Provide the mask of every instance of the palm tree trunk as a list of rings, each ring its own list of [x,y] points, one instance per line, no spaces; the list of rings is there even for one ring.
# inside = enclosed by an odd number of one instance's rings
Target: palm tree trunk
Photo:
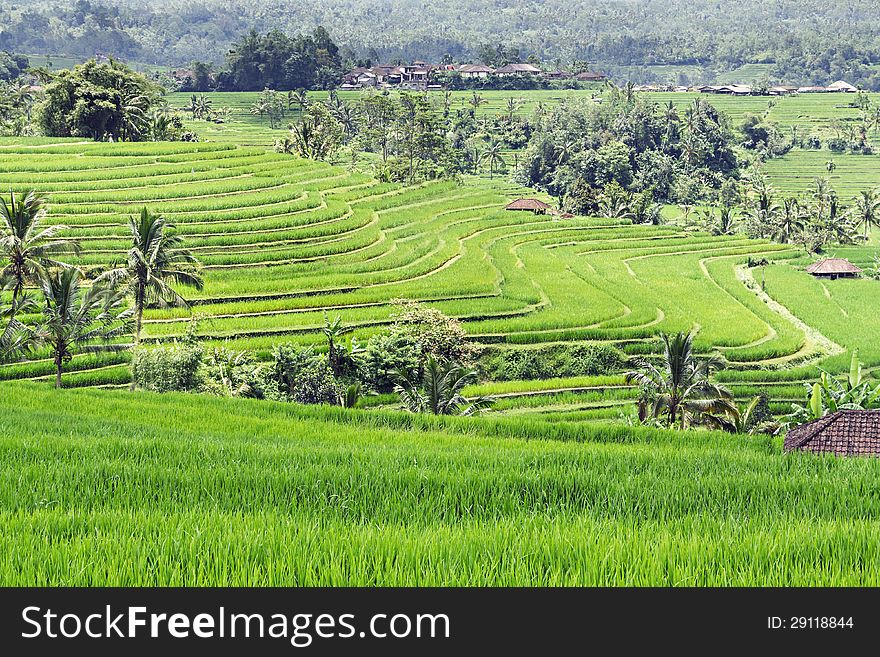
[[[55,360],[56,367],[55,388],[60,390],[62,387],[62,372],[63,362],[60,357],[56,357]]]
[[[136,301],[136,325],[132,355],[138,349],[140,342],[140,338],[142,329],[143,309],[143,305],[142,294],[141,299]],[[134,368],[134,361],[132,361],[131,371],[132,377],[129,390],[134,391],[136,387],[136,382]]]

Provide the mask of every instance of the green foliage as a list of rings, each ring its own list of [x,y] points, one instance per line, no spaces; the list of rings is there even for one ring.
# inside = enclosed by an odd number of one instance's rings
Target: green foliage
[[[337,151],[343,140],[343,126],[323,104],[314,104],[309,106],[300,121],[291,125],[288,138],[276,143],[275,149],[279,152],[296,154],[300,157],[321,160],[332,157]]]
[[[104,63],[90,60],[69,70],[62,70],[46,85],[45,92],[46,99],[38,108],[38,122],[46,135],[61,137],[88,137],[95,140],[111,139],[115,141],[139,141],[148,138],[148,116],[151,109],[157,104],[160,92],[159,88],[142,75],[133,71],[123,64],[114,60]]]
[[[266,89],[281,89],[314,88],[327,89],[336,86],[342,75],[342,64],[338,48],[323,27],[317,27],[312,34],[289,37],[280,30],[274,29],[262,37],[253,29],[233,44],[226,57],[226,68],[217,75],[218,89],[230,91],[246,91]]]
[[[433,356],[437,360],[449,361],[467,365],[472,364],[479,350],[468,338],[461,322],[434,308],[427,307],[413,301],[401,299],[396,301],[399,310],[390,329],[391,336],[408,338],[418,344],[423,357]]]
[[[860,410],[880,408],[880,384],[867,378],[863,371],[863,365],[858,358],[858,350],[854,350],[851,357],[849,374],[843,379],[836,378],[826,371],[820,369],[820,379],[812,384],[805,384],[807,399],[805,404],[792,404],[791,411],[783,420],[783,424],[789,427],[812,421],[841,410]]]
[[[477,374],[475,370],[468,369],[452,361],[439,360],[433,355],[429,355],[423,369],[421,381],[415,380],[404,372],[399,374],[396,388],[403,406],[407,410],[414,413],[429,413],[435,415],[449,415],[466,416],[475,414],[490,405],[490,400],[482,397],[468,399],[461,393],[465,387],[476,380]]]
[[[680,116],[674,108],[664,110],[657,104],[627,90],[611,88],[601,104],[583,100],[561,103],[538,121],[523,159],[524,163],[519,175],[521,182],[541,188],[556,196],[566,197],[581,182],[596,187],[616,184],[627,190],[636,179],[638,189],[649,191],[658,198],[673,198],[679,179],[699,180],[704,187],[717,188],[725,178],[736,175],[738,165],[734,154],[731,134],[723,115],[702,99],[697,99]]]
[[[132,361],[133,382],[136,388],[153,392],[194,392],[200,390],[203,380],[200,372],[204,348],[191,340],[153,347],[140,347],[134,350]]]
[[[0,81],[10,81],[14,80],[23,74],[29,67],[29,61],[26,55],[15,54],[7,51],[0,51]]]
[[[643,422],[657,421],[667,426],[685,428],[702,425],[718,428],[726,427],[728,416],[738,414],[732,402],[733,396],[726,388],[711,381],[710,376],[713,369],[717,369],[721,364],[717,358],[697,358],[693,348],[693,338],[692,334],[678,333],[674,335],[661,334],[663,349],[662,361],[659,368],[645,359],[634,359],[638,369],[626,373],[626,380],[639,386],[640,394],[638,404],[639,419]]]
[[[231,350],[224,347],[215,347],[209,351],[203,362],[199,374],[200,390],[217,396],[254,398],[261,399],[265,396],[265,390],[271,386],[266,370],[262,365],[255,363],[253,355],[245,351]]]
[[[62,366],[69,362],[77,351],[89,351],[100,350],[107,343],[125,334],[131,327],[132,310],[126,305],[124,293],[112,286],[99,282],[93,282],[88,288],[83,285],[81,272],[77,269],[69,267],[50,271],[40,280],[44,301],[39,331],[42,340],[48,347],[56,368],[56,388],[62,387]]]
[[[394,334],[378,333],[370,337],[358,359],[358,371],[365,384],[378,393],[387,393],[392,392],[397,381],[398,374],[403,373],[412,378],[416,378],[420,370],[422,355],[422,349],[416,337],[406,332],[395,332]]]
[[[290,344],[285,344],[274,347],[271,376],[275,388],[266,392],[267,396],[304,404],[325,404],[338,405],[344,390],[336,379],[326,359],[310,349],[303,349]]]
[[[484,353],[479,362],[481,371],[486,378],[494,381],[537,380],[558,377],[575,377],[614,373],[622,370],[625,360],[623,354],[613,347],[602,344],[572,344],[570,345],[550,345],[536,348],[516,349],[493,349]]]

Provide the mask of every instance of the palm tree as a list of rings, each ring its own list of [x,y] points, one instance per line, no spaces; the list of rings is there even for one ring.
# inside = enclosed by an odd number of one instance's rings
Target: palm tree
[[[128,227],[131,243],[125,266],[109,272],[103,276],[113,283],[122,282],[125,290],[133,295],[135,317],[134,348],[140,344],[144,307],[148,304],[187,306],[185,299],[172,287],[171,283],[202,289],[203,281],[198,271],[199,263],[189,250],[182,248],[183,238],[168,231],[174,227],[165,218],[144,208],[138,216],[129,217]]]
[[[38,336],[32,329],[21,322],[16,318],[16,313],[29,312],[37,308],[30,297],[24,296],[19,300],[18,305],[5,304],[0,297],[0,318],[4,323],[0,335],[0,363],[7,363],[27,352],[38,342]],[[6,286],[0,286],[1,290]]]
[[[11,279],[13,310],[28,284],[37,284],[47,268],[64,265],[53,256],[69,253],[77,253],[79,249],[77,241],[59,237],[60,233],[68,227],[61,225],[43,226],[47,216],[46,199],[30,190],[23,198],[11,192],[9,203],[0,197],[0,254],[6,263],[0,272],[0,276]]]
[[[480,162],[488,161],[490,173],[490,180],[493,176],[496,165],[504,166],[505,164],[502,154],[502,145],[498,142],[494,140],[482,151],[479,158]]]
[[[207,120],[212,111],[212,102],[210,98],[203,94],[196,99],[196,114],[193,118],[199,118]]]
[[[687,428],[701,423],[717,427],[723,417],[731,414],[736,410],[731,393],[722,386],[712,383],[709,379],[712,370],[721,364],[716,358],[698,359],[693,349],[693,335],[680,332],[674,335],[660,334],[663,345],[662,365],[658,368],[644,358],[635,360],[639,369],[626,373],[626,382],[638,384],[642,392],[639,402],[639,418],[643,421],[653,417],[673,427]]]
[[[293,104],[298,104],[300,115],[304,114],[309,102],[307,89],[299,88],[294,92],[288,92],[288,109],[292,109]]]
[[[795,242],[798,234],[803,232],[805,227],[804,218],[804,213],[797,198],[792,197],[784,199],[776,220],[773,237],[775,240],[783,244]]]
[[[484,104],[488,102],[487,100],[478,94],[474,90],[472,97],[468,101],[472,108],[474,116],[475,115],[479,107]]]
[[[24,111],[28,128],[31,124],[32,109],[36,101],[36,95],[31,84],[21,79],[14,85],[10,84],[9,88],[11,103],[13,108],[23,109]]]
[[[870,229],[880,225],[880,198],[875,190],[863,190],[854,200],[853,212],[855,220],[864,227],[864,240],[867,241]]]
[[[126,308],[124,292],[97,281],[89,287],[83,287],[80,271],[75,268],[69,267],[51,271],[41,280],[44,302],[40,330],[53,358],[56,369],[55,388],[61,388],[63,365],[70,361],[76,351],[99,351],[104,347],[97,342],[106,342],[128,333],[132,309]]]
[[[760,405],[763,398],[759,395],[754,397],[742,408],[737,408],[726,418],[721,418],[721,424],[717,427],[731,433],[740,434],[775,433],[779,430],[780,424],[774,420],[760,421]]]
[[[148,128],[149,122],[147,111],[151,102],[146,96],[137,91],[131,91],[122,95],[120,111],[122,126],[122,131],[119,136],[122,141],[131,141],[138,140]]]
[[[506,110],[507,118],[508,123],[513,121],[513,117],[516,111],[523,103],[523,99],[516,99],[510,96],[507,101],[507,106]]]
[[[462,395],[463,388],[477,378],[476,371],[466,369],[451,361],[441,362],[430,354],[425,365],[422,383],[418,385],[407,373],[397,373],[398,383],[395,388],[399,395],[403,406],[408,410],[415,413],[429,412],[435,415],[473,415],[490,404],[490,400],[484,397],[469,400]]]

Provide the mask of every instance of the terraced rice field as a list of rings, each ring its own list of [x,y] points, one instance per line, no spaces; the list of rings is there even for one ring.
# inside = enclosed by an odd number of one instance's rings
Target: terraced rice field
[[[822,287],[788,262],[803,256],[795,249],[766,242],[685,232],[673,226],[635,226],[620,221],[581,217],[568,219],[505,211],[504,204],[525,192],[496,181],[437,182],[410,188],[376,182],[362,173],[272,153],[261,147],[238,147],[227,144],[102,144],[40,140],[22,142],[0,141],[0,188],[21,191],[34,187],[50,196],[52,221],[67,225],[84,246],[76,264],[100,268],[125,257],[124,220],[145,205],[169,217],[205,266],[205,290],[186,293],[193,306],[198,335],[207,342],[267,354],[273,344],[284,341],[319,345],[324,310],[341,316],[361,341],[390,322],[395,298],[421,300],[463,320],[470,335],[490,348],[502,345],[521,350],[552,342],[588,340],[612,344],[631,354],[655,352],[657,332],[697,329],[700,349],[721,351],[731,365],[722,375],[744,399],[765,386],[779,405],[802,396],[800,381],[815,375],[815,364],[845,365],[844,349],[861,348],[862,359],[880,366],[880,346],[867,331],[839,332],[837,313],[858,313],[856,299],[879,299],[880,285],[871,280],[826,282]],[[496,404],[497,413],[543,413],[555,418],[614,420],[635,392],[615,378],[522,383]],[[64,380],[66,386],[123,385],[130,379],[125,353],[75,357]],[[149,309],[144,332],[149,341],[169,341],[184,335],[192,320],[187,310]],[[32,361],[0,367],[0,379],[49,379],[52,364],[38,353]],[[745,261],[760,254],[777,263],[766,271],[770,298],[760,294]],[[873,252],[868,246],[849,256],[866,265]],[[470,391],[504,393],[489,386]]]
[[[727,114],[735,126],[748,114],[754,114],[778,125],[786,135],[793,125],[804,135],[814,133],[824,139],[835,134],[834,123],[846,124],[858,121],[859,111],[850,105],[854,96],[847,94],[806,94],[779,98],[757,97],[737,97],[691,93],[646,93],[647,97],[664,104],[671,101],[681,110],[698,98],[706,100]],[[862,156],[835,154],[826,149],[815,151],[796,149],[785,156],[767,162],[766,171],[775,186],[784,193],[799,193],[818,177],[828,178],[832,187],[845,198],[851,197],[863,189],[880,185],[880,155]],[[207,94],[215,108],[230,107],[233,111],[230,121],[220,125],[198,120],[189,122],[190,127],[207,140],[240,145],[270,145],[286,135],[286,125],[299,115],[298,107],[294,106],[279,128],[270,131],[266,120],[250,114],[249,109],[259,94],[255,92],[216,92]],[[506,113],[508,99],[513,98],[519,101],[516,113],[521,116],[531,115],[539,102],[549,107],[565,99],[602,97],[602,86],[598,85],[593,90],[479,91],[486,102],[478,108],[478,115],[497,115]],[[452,92],[450,106],[452,110],[469,110],[472,92]],[[188,104],[191,94],[176,93],[166,96],[171,107],[183,108]],[[340,98],[348,103],[356,100],[363,92],[339,92]],[[869,137],[880,153],[880,133],[872,130]],[[513,167],[516,160],[511,150],[503,154],[508,167]],[[310,92],[310,98],[320,101],[326,99],[328,92]],[[443,102],[442,92],[429,92],[439,107]],[[832,159],[837,166],[833,173],[828,173],[826,163]],[[880,94],[870,94],[874,102],[880,101]]]

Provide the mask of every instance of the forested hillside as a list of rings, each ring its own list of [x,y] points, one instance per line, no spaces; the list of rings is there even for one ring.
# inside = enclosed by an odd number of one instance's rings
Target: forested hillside
[[[124,0],[106,4],[96,0],[26,0],[0,8],[0,48],[20,52],[89,56],[98,51],[144,62],[177,66],[199,59],[221,62],[230,44],[253,26],[262,33],[276,27],[295,35],[324,25],[348,59],[393,60],[399,58],[438,61],[445,55],[457,60],[493,58],[501,44],[512,59],[533,55],[547,62],[581,60],[639,81],[650,81],[653,66],[677,66],[701,78],[749,64],[765,64],[769,78],[799,83],[822,82],[842,78],[871,89],[880,85],[880,25],[876,20],[876,1],[860,0],[838,3],[821,0],[744,0],[735,3],[712,0],[658,0],[643,2],[616,0],[435,0],[427,4],[416,0],[320,0],[284,2],[278,0]]]

